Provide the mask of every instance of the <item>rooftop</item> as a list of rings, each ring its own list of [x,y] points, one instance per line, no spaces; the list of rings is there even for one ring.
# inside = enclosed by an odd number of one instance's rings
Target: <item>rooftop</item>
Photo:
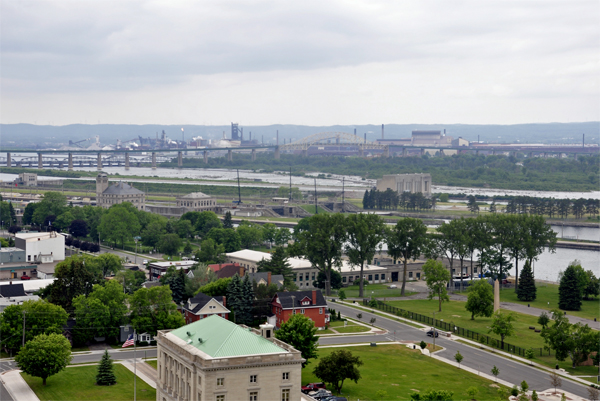
[[[182,261],[160,262],[154,262],[149,264],[150,267],[167,268],[171,266],[173,266],[179,269],[183,268],[187,268],[192,266],[197,263],[196,262],[192,260],[187,260],[189,261]]]
[[[19,239],[23,239],[27,241],[28,242],[40,240],[44,240],[53,238],[62,237],[64,238],[64,235],[53,231],[51,232],[46,232],[24,233],[18,233],[14,236]]]
[[[177,197],[180,199],[195,199],[212,198],[212,196],[204,194],[205,193],[199,192],[194,192],[189,194]]]
[[[275,354],[288,353],[288,351],[274,344],[270,341],[255,333],[250,329],[239,326],[234,323],[215,315],[213,315],[169,332],[166,336],[174,336],[192,346],[212,358],[220,358],[237,357],[253,355]]]
[[[254,262],[258,262],[264,259],[268,260],[272,257],[270,253],[244,249],[236,252],[226,253],[228,257],[238,258]],[[299,258],[288,258],[287,260],[292,268],[310,268],[312,265],[308,260]]]
[[[143,194],[143,192],[139,190],[128,184],[124,183],[121,181],[110,186],[102,193],[105,194],[124,195],[129,194],[136,195]]]

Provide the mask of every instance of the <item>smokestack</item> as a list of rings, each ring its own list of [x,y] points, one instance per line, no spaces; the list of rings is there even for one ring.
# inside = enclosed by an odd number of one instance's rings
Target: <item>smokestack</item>
[[[585,134],[583,134],[583,147],[585,147]]]
[[[277,134],[276,139],[277,137],[276,141],[276,144],[279,145],[279,134],[277,129]]]
[[[354,135],[356,135],[357,131],[356,127],[355,129],[354,127]]]
[[[364,143],[366,143],[367,139],[366,138],[367,134],[365,132],[364,135]]]
[[[381,127],[382,139],[384,139],[384,125],[383,123]]]
[[[241,128],[241,139],[239,140],[243,141],[243,128]]]
[[[249,141],[252,141],[252,135],[250,130],[249,135]]]
[[[261,141],[264,146],[264,135],[261,135]]]

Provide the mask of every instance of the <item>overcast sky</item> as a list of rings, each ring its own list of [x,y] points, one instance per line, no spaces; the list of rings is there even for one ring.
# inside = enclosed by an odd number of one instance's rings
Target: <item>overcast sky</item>
[[[42,1],[0,0],[1,80],[1,122],[61,125],[74,123],[187,124],[221,125],[236,121],[245,126],[282,123],[313,125],[403,123],[448,123],[505,124],[536,122],[598,121],[600,106],[599,86],[600,64],[600,1],[588,1],[443,1],[322,1],[224,1]]]

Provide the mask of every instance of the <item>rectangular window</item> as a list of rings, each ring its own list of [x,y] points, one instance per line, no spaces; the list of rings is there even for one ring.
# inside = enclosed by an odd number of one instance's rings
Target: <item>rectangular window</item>
[[[202,377],[200,376],[198,376],[198,384],[201,385],[202,383]]]
[[[282,389],[281,397],[281,401],[290,401],[290,389]],[[217,401],[219,401],[218,399]]]
[[[283,372],[282,375],[282,380],[289,380],[289,372]]]
[[[217,386],[224,386],[224,378],[217,378]]]
[[[309,281],[309,274],[307,271],[305,274],[306,281]]]
[[[322,314],[323,312],[323,308],[319,308],[319,314]]]
[[[296,310],[294,308],[293,313],[294,316],[296,314]]]
[[[474,268],[474,273],[478,273],[477,269],[479,268],[475,267]]]
[[[375,279],[376,281],[379,280],[379,274],[375,274]]]
[[[250,375],[250,383],[257,383],[257,375]]]
[[[313,271],[312,275],[312,279],[314,282],[315,278],[315,274]]]
[[[303,281],[303,276],[301,273],[299,276],[299,281]]]
[[[408,276],[409,278],[413,278],[413,272],[408,272]]]
[[[345,283],[347,282],[347,277],[345,276],[343,277],[342,278],[342,282]]]
[[[258,392],[250,392],[249,395],[249,401],[257,401],[258,399]]]
[[[225,401],[225,395],[217,395],[216,397],[216,401]]]
[[[381,280],[385,280],[385,274],[381,274]]]
[[[372,275],[368,275],[368,281],[372,281],[373,277]]]
[[[301,309],[301,314],[305,314],[305,309]]]

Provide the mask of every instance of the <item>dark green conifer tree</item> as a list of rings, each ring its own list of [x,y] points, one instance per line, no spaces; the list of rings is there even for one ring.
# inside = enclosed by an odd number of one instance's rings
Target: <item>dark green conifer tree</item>
[[[223,222],[223,228],[230,229],[232,229],[233,228],[232,217],[231,213],[229,211],[227,212],[226,213]]]
[[[534,278],[530,263],[527,259],[521,272],[521,276],[519,278],[519,285],[517,291],[517,295],[518,299],[525,302],[534,301],[536,298],[536,287]]]
[[[580,310],[582,302],[582,293],[578,275],[574,265],[570,265],[565,271],[560,281],[559,290],[559,308],[563,310]]]
[[[234,319],[233,321],[237,323],[241,323],[239,313],[240,315],[240,307],[242,300],[242,290],[241,281],[239,275],[236,273],[232,278],[227,287],[227,306],[233,313],[230,314],[230,320]]]
[[[238,323],[240,323],[248,325],[252,323],[253,317],[252,311],[253,309],[254,293],[252,283],[249,279],[249,275],[245,275],[243,280],[241,280],[241,300],[238,315]]]
[[[101,385],[107,386],[116,384],[117,380],[115,375],[113,371],[113,367],[112,360],[109,355],[106,349],[98,368],[98,372],[96,376],[96,384]]]

